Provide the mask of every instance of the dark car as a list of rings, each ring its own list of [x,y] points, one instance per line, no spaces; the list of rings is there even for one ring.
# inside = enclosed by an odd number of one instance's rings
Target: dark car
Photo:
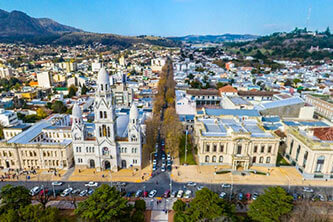
[[[243,200],[244,195],[242,194],[244,193],[238,193],[237,198],[237,199],[241,201],[242,200]]]
[[[127,192],[126,195],[126,197],[131,197],[132,196],[132,192]]]
[[[163,195],[163,197],[168,198],[170,195],[170,190],[166,190]]]

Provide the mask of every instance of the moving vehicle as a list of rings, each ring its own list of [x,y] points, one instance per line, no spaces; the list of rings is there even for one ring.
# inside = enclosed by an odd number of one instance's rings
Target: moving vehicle
[[[231,188],[231,184],[222,184],[221,187],[224,188]]]
[[[91,181],[85,184],[86,188],[87,186],[90,187],[97,187],[98,186],[98,182],[95,182]]]
[[[52,186],[60,186],[64,183],[59,181],[54,181],[53,183],[52,181]]]
[[[152,190],[151,192],[150,190],[149,197],[152,198],[157,194],[157,191],[156,190]]]
[[[196,186],[196,183],[194,182],[189,182],[188,181],[187,186],[192,186],[192,187]]]

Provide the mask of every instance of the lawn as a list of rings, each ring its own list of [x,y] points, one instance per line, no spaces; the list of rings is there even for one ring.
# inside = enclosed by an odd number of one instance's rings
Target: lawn
[[[193,145],[191,142],[190,135],[187,136],[187,152],[186,163],[185,160],[185,134],[184,134],[181,139],[180,145],[179,148],[179,155],[180,163],[181,165],[185,164],[190,165],[196,165],[196,162],[194,157],[192,153]]]
[[[289,166],[290,165],[284,158],[280,153],[278,153],[277,160],[277,166]]]

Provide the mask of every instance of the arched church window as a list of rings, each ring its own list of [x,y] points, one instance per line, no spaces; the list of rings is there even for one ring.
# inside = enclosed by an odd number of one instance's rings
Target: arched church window
[[[103,92],[103,84],[101,84],[101,89]]]
[[[108,90],[107,84],[105,84],[105,90]]]
[[[110,131],[110,127],[107,128],[107,134],[109,138],[111,136]]]
[[[103,113],[104,112],[100,111],[100,116],[101,120],[103,117]]]
[[[104,118],[107,119],[107,113],[108,112],[104,111]]]
[[[107,136],[107,132],[106,125],[102,125],[103,133],[103,137],[106,137]]]
[[[102,137],[102,130],[100,126],[99,129],[99,136]]]

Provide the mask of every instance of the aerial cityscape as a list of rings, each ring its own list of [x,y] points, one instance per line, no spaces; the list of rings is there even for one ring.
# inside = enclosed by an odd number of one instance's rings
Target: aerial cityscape
[[[129,221],[139,222],[158,221],[191,222],[204,221],[243,222],[333,222],[333,37],[332,2],[328,0],[309,1],[261,0],[256,1],[180,0],[153,1],[147,0],[129,2],[119,0],[47,1],[39,3],[33,0],[0,2],[0,222],[90,222]]]

